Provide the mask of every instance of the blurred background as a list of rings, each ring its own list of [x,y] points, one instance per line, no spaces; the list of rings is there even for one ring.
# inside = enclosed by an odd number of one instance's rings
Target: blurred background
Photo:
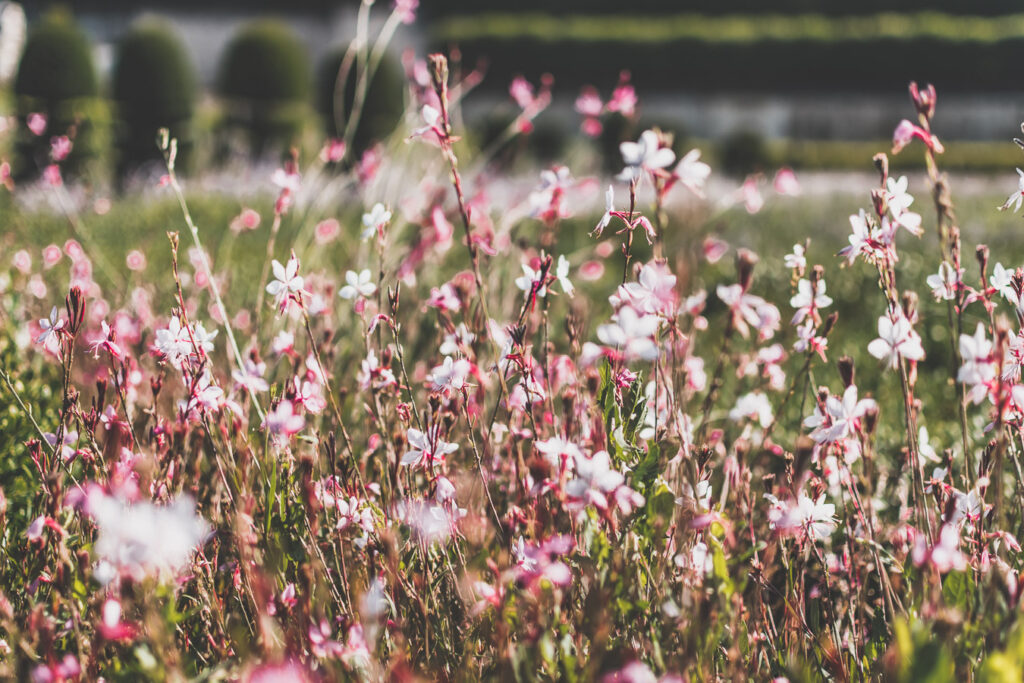
[[[469,138],[486,149],[521,111],[508,90],[519,75],[539,90],[550,84],[553,103],[533,121],[530,137],[498,157],[508,162],[546,163],[566,156],[581,128],[580,94],[609,100],[618,85],[631,84],[641,104],[633,118],[603,112],[598,130],[589,131],[606,157],[597,161],[610,172],[618,162],[617,144],[654,125],[676,133],[677,146],[700,146],[715,168],[737,176],[787,165],[798,170],[863,169],[874,152],[887,147],[895,123],[911,113],[906,91],[909,80],[936,84],[940,107],[935,131],[946,144],[945,169],[976,172],[1004,171],[1020,163],[1019,151],[1008,142],[1024,119],[1024,4],[1010,0],[859,0],[631,0],[427,0],[407,3],[416,15],[414,23],[398,22],[388,52],[375,75],[355,143],[364,150],[393,133],[408,113],[406,79],[413,69],[412,59],[436,50],[448,53],[457,72],[475,82],[463,105]],[[119,182],[143,174],[156,155],[152,132],[166,125],[183,141],[183,158],[204,168],[241,156],[273,157],[297,142],[313,147],[342,127],[353,95],[336,91],[342,56],[356,32],[359,2],[319,0],[80,0],[72,4],[0,2],[0,75],[8,84],[9,107],[21,118],[43,111],[54,127],[76,124],[75,162],[101,164]],[[16,137],[15,176],[34,174],[49,142],[22,131]],[[394,3],[378,0],[374,13],[377,31]]]

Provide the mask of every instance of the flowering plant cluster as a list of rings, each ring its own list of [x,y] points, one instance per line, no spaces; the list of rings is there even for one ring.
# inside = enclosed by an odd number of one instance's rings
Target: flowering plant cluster
[[[929,240],[906,178],[891,176],[886,155],[874,158],[880,181],[834,262],[813,264],[805,241],[784,257],[737,249],[734,271],[718,264],[730,246],[714,237],[686,245],[671,201],[702,206],[711,170],[696,149],[677,157],[670,134],[652,129],[621,145],[623,169],[606,189],[604,215],[581,230],[577,220],[598,185],[560,166],[544,171],[533,191],[510,197],[461,142],[453,112],[467,83],[452,81],[445,57],[435,55],[409,66],[414,103],[402,141],[352,160],[339,140],[306,166],[296,156],[273,176],[278,192],[270,217],[247,208],[222,232],[228,241],[262,230],[266,246],[259,282],[246,281],[205,248],[174,167],[175,142],[162,141],[168,170],[160,185],[182,208],[181,231],[168,233],[169,271],[151,272],[141,251],[128,255],[132,286],[81,228],[60,247],[21,245],[0,280],[0,396],[9,415],[0,450],[12,463],[0,484],[0,673],[33,681],[172,679],[268,680],[535,678],[639,681],[728,678],[958,678],[975,673],[1020,679],[1024,638],[1018,625],[1024,394],[1024,271],[993,263],[985,246],[968,265],[932,125],[936,94],[911,86],[919,121],[896,127],[893,152],[919,140],[928,162],[941,260],[926,281],[952,344],[936,351],[921,338],[932,306],[901,286],[901,254]],[[879,293],[857,302],[871,311],[872,337],[858,348],[834,333],[841,325],[825,271],[841,265],[874,273]],[[597,135],[603,111],[633,113],[639,102],[625,79],[607,106],[589,89],[577,101],[586,135]],[[510,92],[523,111],[513,134],[524,134],[551,97],[549,79],[536,89],[523,79]],[[362,216],[323,216],[322,194],[341,185]],[[755,214],[764,202],[756,176],[736,191],[737,202]],[[924,416],[933,407],[952,424],[942,444],[929,435]],[[786,272],[787,291],[760,285],[764,270]],[[934,373],[947,375],[941,399],[918,388]],[[347,240],[345,263],[322,258],[323,246]],[[775,178],[779,195],[799,192],[788,169]],[[54,140],[56,174],[70,140]],[[403,22],[416,6],[406,1],[393,10]]]

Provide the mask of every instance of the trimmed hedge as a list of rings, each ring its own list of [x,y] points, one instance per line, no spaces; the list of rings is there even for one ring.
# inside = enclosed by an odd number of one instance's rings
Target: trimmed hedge
[[[395,130],[404,115],[407,87],[405,73],[400,63],[389,54],[385,54],[379,63],[373,78],[369,84],[362,112],[352,142],[353,150],[357,156],[374,143],[383,140]],[[347,80],[344,94],[341,100],[342,112],[336,111],[336,87],[339,71],[344,58],[345,48],[340,48],[326,56],[321,63],[317,75],[316,107],[324,120],[326,129],[331,136],[340,138],[344,133],[344,129],[355,97],[357,76],[361,67],[356,60]]]
[[[683,12],[716,15],[771,12],[780,14],[813,13],[835,16],[849,16],[892,11],[904,12],[939,11],[954,14],[994,16],[1021,11],[1020,0],[902,0],[860,0],[853,2],[846,0],[774,0],[769,3],[764,0],[631,0],[628,8],[635,13],[678,13]],[[427,20],[453,16],[500,12],[542,12],[565,15],[585,13],[592,14],[622,14],[624,5],[618,0],[517,0],[447,0],[443,2],[423,3],[419,13]]]
[[[1024,83],[1018,64],[1024,59],[1024,14],[994,18],[957,16],[933,13],[881,14],[841,19],[819,15],[708,16],[675,14],[663,16],[622,16],[522,14],[455,17],[435,24],[432,44],[440,50],[457,43],[465,64],[489,63],[487,87],[502,88],[518,73],[534,78],[545,72],[553,72],[561,88],[604,82],[624,68],[630,69],[638,89],[713,91],[728,89],[759,91],[891,91],[904,89],[909,79],[932,82],[943,91],[1017,91]]]
[[[179,164],[186,165],[191,143],[190,123],[194,113],[197,96],[197,77],[188,54],[173,28],[162,23],[146,22],[133,28],[119,43],[113,77],[113,96],[118,106],[119,123],[116,140],[120,153],[119,176],[144,163],[163,158],[156,144],[157,131],[166,126],[179,141]]]
[[[981,46],[972,43],[925,39],[911,42],[897,39],[825,42],[804,40],[728,43],[688,40],[656,44],[613,41],[584,41],[556,43],[535,39],[498,40],[493,38],[458,42],[464,64],[471,65],[482,59],[488,63],[487,88],[503,90],[516,74],[532,80],[551,72],[562,92],[588,84],[610,85],[621,69],[630,69],[634,85],[642,92],[682,89],[699,92],[742,90],[757,92],[827,91],[902,92],[910,80],[934,83],[940,92],[963,91],[1020,91],[1024,85],[1024,75],[1018,67],[1024,60],[1024,37]]]

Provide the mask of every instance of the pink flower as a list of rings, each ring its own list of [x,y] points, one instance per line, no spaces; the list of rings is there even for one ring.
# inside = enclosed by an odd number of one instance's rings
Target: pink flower
[[[126,264],[129,269],[137,272],[145,269],[146,265],[146,259],[144,254],[138,250],[131,250],[126,257]]]
[[[243,231],[250,231],[254,230],[259,226],[261,219],[260,214],[256,211],[250,208],[244,208],[241,213],[232,220],[229,227],[233,233],[237,234]]]
[[[62,178],[59,166],[55,164],[50,164],[44,168],[43,175],[46,182],[52,186],[58,186],[62,185]]]
[[[320,222],[316,225],[314,235],[316,243],[320,245],[328,244],[338,238],[341,232],[341,225],[336,219],[330,218]]]
[[[50,268],[57,264],[62,258],[61,248],[54,244],[51,244],[43,249],[43,262],[44,268]]]
[[[953,570],[964,571],[968,565],[966,556],[960,551],[960,535],[955,525],[951,524],[943,524],[937,542],[928,548],[924,535],[919,533],[916,537],[913,552],[913,560],[915,565],[919,567],[927,564],[935,568],[941,575]]]
[[[342,160],[345,156],[346,148],[344,141],[337,139],[330,139],[320,152],[320,159],[325,163],[336,163]],[[418,0],[405,0],[408,2],[413,2],[418,4]]]
[[[72,144],[70,140],[67,136],[56,136],[51,139],[51,152],[50,150],[51,159],[56,163],[60,162],[66,159],[70,153],[72,148]]]
[[[763,208],[764,200],[758,187],[758,175],[747,176],[739,191],[740,197],[747,212],[752,215],[757,213]]]
[[[401,22],[408,25],[414,23],[415,19],[415,13],[419,5],[419,0],[396,0],[395,5],[395,13]]]
[[[32,262],[31,256],[27,250],[23,249],[16,251],[12,258],[12,265],[20,272],[25,275],[29,274],[31,272]]]
[[[26,120],[26,124],[30,131],[36,136],[40,136],[45,132],[47,125],[47,118],[44,114],[36,113],[30,113]]]
[[[635,115],[638,102],[635,90],[629,82],[631,76],[627,70],[620,73],[619,84],[613,92],[612,96],[607,106],[608,111],[618,113],[627,118],[631,118]]]
[[[598,280],[604,275],[605,267],[602,262],[594,260],[588,260],[581,265],[579,269],[579,275],[583,280],[592,282]]]
[[[432,288],[427,304],[428,306],[452,312],[457,312],[461,307],[461,303],[453,286],[449,283],[445,283],[439,288]]]
[[[775,191],[779,194],[787,196],[799,196],[802,191],[795,174],[791,168],[784,167],[779,169],[775,176],[773,183]]]
[[[702,248],[703,254],[708,263],[713,264],[717,263],[729,251],[729,243],[714,236],[708,235],[702,244]]]
[[[572,573],[567,564],[555,558],[568,554],[574,548],[574,540],[569,536],[554,536],[542,542],[526,544],[521,536],[512,549],[515,565],[516,580],[534,592],[540,588],[543,579],[555,587],[564,588],[572,582]]]
[[[596,89],[591,86],[586,86],[582,90],[575,102],[575,110],[586,117],[597,117],[601,115],[604,106]]]
[[[925,130],[906,119],[902,119],[894,131],[892,153],[897,154],[908,144],[915,138],[919,139],[923,142],[935,153],[943,153],[944,149],[941,143],[935,136],[928,133]]]
[[[302,430],[306,424],[304,418],[300,415],[295,414],[292,403],[287,400],[282,400],[278,405],[275,410],[267,414],[263,426],[266,429],[272,434],[277,436],[290,437]]]

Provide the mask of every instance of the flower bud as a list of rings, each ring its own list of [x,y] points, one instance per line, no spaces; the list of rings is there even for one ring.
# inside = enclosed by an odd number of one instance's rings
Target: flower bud
[[[982,273],[986,273],[990,255],[989,248],[984,244],[979,244],[976,249],[976,258],[979,264]]]
[[[919,114],[927,120],[931,120],[934,115],[936,100],[936,91],[933,85],[929,84],[922,89],[918,87],[917,83],[912,81],[909,86],[910,95],[915,107]]]
[[[754,267],[758,263],[759,259],[756,253],[748,249],[742,248],[737,252],[736,266],[738,274],[738,280],[743,292],[749,288],[752,277]]]
[[[839,373],[844,384],[844,387],[848,388],[854,384],[855,378],[855,368],[853,359],[849,356],[843,355],[837,362]]]
[[[874,164],[880,175],[880,185],[885,186],[888,178],[889,170],[889,163],[887,155],[884,153],[878,153],[873,158]]]
[[[914,322],[917,318],[919,298],[916,292],[911,290],[905,290],[902,295],[902,306],[905,316],[909,321]]]

